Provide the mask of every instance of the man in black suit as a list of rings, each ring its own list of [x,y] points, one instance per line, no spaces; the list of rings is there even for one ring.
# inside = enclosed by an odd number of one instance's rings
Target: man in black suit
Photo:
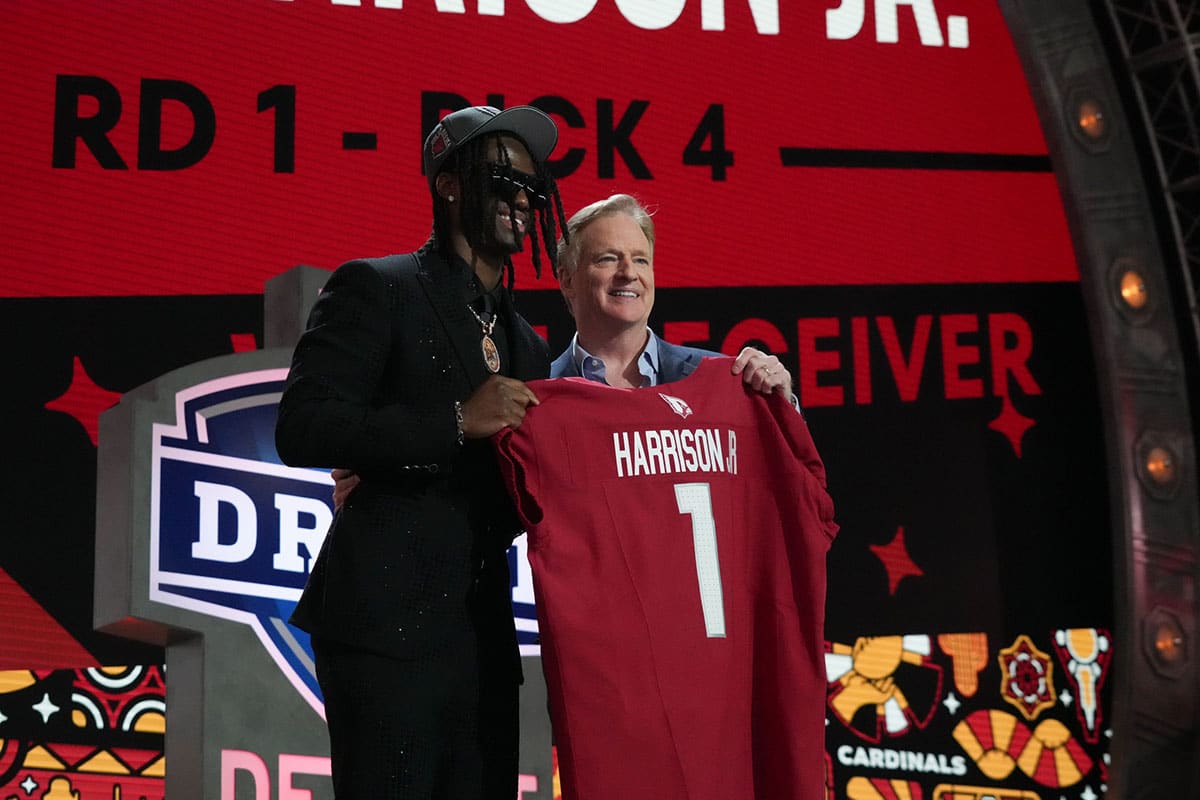
[[[523,382],[548,376],[548,348],[512,306],[512,255],[529,243],[537,268],[542,251],[553,261],[562,205],[545,163],[558,138],[553,121],[537,109],[472,107],[447,115],[425,141],[424,164],[433,201],[434,233],[416,253],[347,262],[332,275],[316,304],[295,353],[279,412],[275,443],[284,462],[297,466],[345,465],[363,479],[333,521],[292,621],[311,634],[330,735],[334,789],[338,798],[510,799],[516,796],[520,663],[513,622],[506,550],[519,529],[486,438],[506,426],[517,427],[536,397]]]

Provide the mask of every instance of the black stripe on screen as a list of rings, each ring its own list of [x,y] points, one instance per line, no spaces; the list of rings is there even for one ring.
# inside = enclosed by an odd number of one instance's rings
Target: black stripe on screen
[[[780,147],[780,157],[784,167],[827,167],[928,170],[965,170],[1007,172],[1052,172],[1050,157],[1046,155],[870,150]]]

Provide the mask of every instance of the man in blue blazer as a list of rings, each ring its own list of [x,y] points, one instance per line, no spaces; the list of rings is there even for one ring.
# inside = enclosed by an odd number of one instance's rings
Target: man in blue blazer
[[[566,223],[568,235],[558,241],[558,275],[563,296],[575,320],[577,332],[565,351],[552,362],[550,377],[584,377],[618,387],[633,388],[669,383],[689,376],[704,357],[722,355],[712,351],[672,344],[660,338],[647,325],[653,307],[655,287],[653,265],[655,234],[652,216],[635,198],[626,194],[617,194],[579,209]],[[755,390],[768,394],[782,392],[795,404],[790,375],[776,357],[753,348],[743,348],[730,369]]]

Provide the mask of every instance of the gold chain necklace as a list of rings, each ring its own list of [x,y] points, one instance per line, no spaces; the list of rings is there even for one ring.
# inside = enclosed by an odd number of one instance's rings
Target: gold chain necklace
[[[469,303],[466,307],[479,323],[481,327],[482,338],[481,343],[481,352],[486,367],[493,374],[498,373],[500,369],[500,356],[496,345],[491,336],[499,314],[493,313],[490,320],[485,321]]]

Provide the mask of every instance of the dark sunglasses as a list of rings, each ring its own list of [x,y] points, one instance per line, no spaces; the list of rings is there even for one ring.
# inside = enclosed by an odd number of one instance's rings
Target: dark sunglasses
[[[536,176],[531,175],[504,164],[491,164],[490,169],[491,190],[508,203],[513,204],[518,193],[524,192],[531,208],[542,208],[548,206],[549,200],[544,183]]]

